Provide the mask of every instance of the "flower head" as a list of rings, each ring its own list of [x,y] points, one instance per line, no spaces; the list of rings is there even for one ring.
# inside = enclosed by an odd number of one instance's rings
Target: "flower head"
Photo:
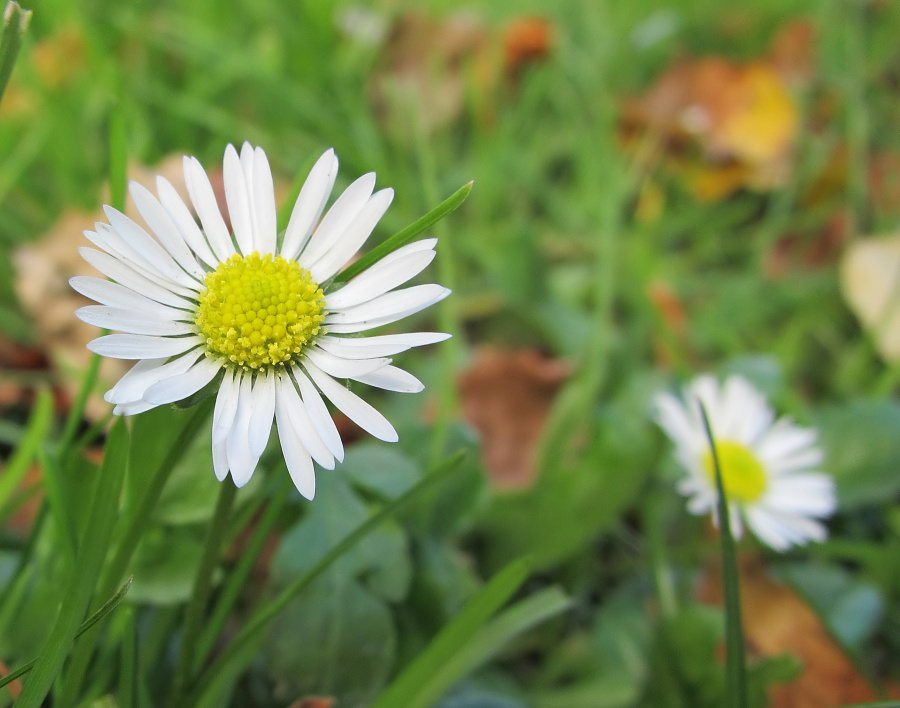
[[[685,388],[683,401],[668,393],[658,395],[654,406],[656,420],[675,445],[675,457],[688,475],[679,483],[679,491],[688,498],[688,509],[695,514],[715,514],[717,499],[714,464],[698,403],[702,403],[707,412],[715,443],[733,531],[740,538],[743,521],[761,541],[779,551],[811,541],[823,541],[828,533],[819,520],[829,516],[836,507],[833,478],[816,470],[823,461],[815,430],[798,426],[785,417],[777,421],[765,398],[743,378],[733,375],[721,385],[712,376],[700,376]]]
[[[324,398],[374,437],[396,442],[396,430],[378,411],[335,379],[348,379],[391,391],[418,392],[424,387],[413,375],[392,365],[390,357],[411,348],[444,340],[450,335],[427,332],[361,337],[355,335],[399,320],[442,300],[450,291],[434,283],[398,289],[433,261],[436,239],[425,239],[397,249],[344,284],[334,278],[365,242],[393,199],[391,188],[374,192],[375,174],[367,174],[354,181],[322,216],[337,175],[338,161],[331,149],[319,158],[302,187],[282,239],[277,234],[273,180],[265,152],[246,143],[239,153],[229,144],[224,156],[224,183],[230,229],[218,207],[210,181],[196,158],[184,157],[184,173],[190,202],[200,224],[171,184],[159,176],[156,195],[135,182],[130,185],[131,195],[148,231],[114,208],[104,207],[108,222],[85,234],[98,249],[82,248],[81,256],[109,279],[77,276],[70,281],[74,289],[101,304],[81,308],[77,314],[85,322],[119,332],[94,339],[88,348],[103,356],[138,361],[105,395],[117,414],[130,415],[191,396],[221,375],[213,416],[212,445],[215,475],[222,481],[229,475],[239,488],[249,481],[267,444],[274,419],[290,476],[300,493],[311,499],[316,491],[312,460],[330,470],[344,457],[343,445]]]

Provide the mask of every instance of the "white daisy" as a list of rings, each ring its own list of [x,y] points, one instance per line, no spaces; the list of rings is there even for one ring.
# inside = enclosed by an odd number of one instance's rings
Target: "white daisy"
[[[734,536],[741,537],[743,521],[762,542],[779,551],[811,541],[823,541],[828,533],[820,520],[832,514],[836,504],[833,480],[829,475],[815,471],[824,461],[815,430],[798,426],[785,417],[777,421],[765,398],[743,378],[732,375],[721,385],[711,376],[701,376],[685,387],[683,401],[668,393],[657,395],[654,407],[656,420],[675,445],[675,456],[688,475],[679,484],[679,491],[687,497],[689,512],[699,515],[710,513],[716,518],[717,493],[711,452],[697,401],[705,406],[715,441]]]
[[[88,348],[102,356],[139,361],[105,395],[117,414],[130,415],[189,397],[223,373],[212,418],[213,469],[220,482],[230,473],[236,487],[248,483],[267,444],[274,419],[288,469],[298,492],[312,500],[316,489],[312,460],[330,470],[344,457],[342,441],[322,396],[376,439],[397,441],[397,432],[381,414],[336,379],[349,379],[391,391],[418,392],[424,387],[413,375],[391,364],[391,355],[448,338],[447,334],[426,332],[363,337],[353,335],[395,322],[443,299],[450,291],[436,283],[396,289],[421,272],[434,259],[436,239],[424,239],[399,248],[345,284],[332,281],[365,242],[393,199],[391,188],[374,192],[375,173],[366,174],[349,185],[320,220],[337,175],[338,159],[330,149],[314,165],[299,194],[283,238],[277,238],[273,181],[266,153],[245,143],[239,153],[229,144],[224,157],[224,185],[231,231],[219,210],[210,181],[196,158],[184,157],[184,175],[190,199],[200,225],[170,182],[158,176],[156,195],[135,182],[130,185],[131,196],[149,232],[116,209],[104,207],[108,221],[85,235],[100,250],[81,248],[82,257],[109,279],[77,276],[70,281],[74,289],[101,304],[81,308],[77,314],[85,322],[120,332],[93,339]]]

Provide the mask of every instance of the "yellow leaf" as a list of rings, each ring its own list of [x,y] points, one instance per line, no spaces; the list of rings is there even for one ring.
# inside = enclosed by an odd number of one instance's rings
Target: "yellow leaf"
[[[840,272],[842,292],[850,307],[862,324],[870,333],[881,356],[888,362],[900,361],[900,235],[858,240],[849,247],[842,258]]]

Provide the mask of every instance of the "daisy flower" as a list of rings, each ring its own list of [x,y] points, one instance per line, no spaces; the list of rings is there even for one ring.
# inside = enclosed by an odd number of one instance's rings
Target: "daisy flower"
[[[200,224],[170,182],[158,176],[156,195],[133,181],[129,191],[148,230],[110,206],[103,209],[109,221],[84,234],[97,248],[81,248],[82,257],[107,278],[74,277],[70,286],[99,304],[81,308],[76,315],[85,322],[116,332],[93,340],[88,347],[102,356],[138,361],[104,396],[118,415],[130,415],[184,399],[220,378],[212,422],[212,452],[215,475],[222,482],[229,474],[238,488],[248,483],[269,440],[274,419],[290,478],[303,496],[311,500],[315,492],[314,461],[327,470],[343,459],[344,447],[324,399],[377,439],[396,442],[398,435],[387,419],[336,379],[348,379],[390,391],[419,392],[424,386],[413,375],[392,365],[390,357],[408,349],[444,340],[450,335],[426,332],[361,337],[356,335],[394,322],[442,300],[450,291],[434,283],[397,289],[428,266],[435,255],[436,238],[424,239],[399,248],[344,284],[334,278],[365,242],[393,199],[393,189],[375,190],[375,173],[366,174],[351,184],[322,216],[337,175],[338,159],[330,149],[315,164],[301,189],[282,239],[277,236],[273,179],[264,150],[244,144],[239,154],[230,144],[224,154],[224,183],[230,229],[219,208],[209,179],[196,158],[184,157],[184,175],[190,202]]]
[[[699,515],[710,513],[716,518],[717,493],[713,459],[697,401],[706,409],[715,443],[734,536],[741,537],[743,522],[764,543],[779,551],[811,541],[823,541],[828,533],[819,520],[829,516],[835,509],[835,493],[832,477],[817,471],[823,460],[815,430],[798,426],[786,417],[777,420],[765,399],[749,382],[738,376],[729,377],[722,385],[709,375],[699,377],[684,389],[683,401],[668,393],[658,395],[654,403],[655,419],[675,445],[675,457],[687,474],[677,487],[688,499],[689,512]]]

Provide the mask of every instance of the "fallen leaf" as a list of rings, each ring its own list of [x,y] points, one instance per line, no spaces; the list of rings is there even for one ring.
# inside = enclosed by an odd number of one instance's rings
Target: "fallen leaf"
[[[625,103],[623,118],[625,136],[646,133],[660,147],[663,164],[682,179],[697,198],[703,200],[719,200],[743,187],[768,191],[790,180],[793,161],[793,145],[799,131],[799,112],[792,91],[810,80],[809,58],[812,53],[813,36],[810,28],[799,22],[787,26],[776,36],[770,56],[747,62],[735,62],[723,57],[708,57],[680,60],[663,72],[644,93]],[[790,45],[790,38],[795,35],[804,37],[805,47]],[[790,48],[796,49],[796,55],[790,55]]]
[[[519,489],[528,487],[534,482],[536,446],[557,390],[572,371],[566,362],[546,358],[534,350],[505,351],[493,348],[483,348],[477,353],[473,365],[459,377],[458,383],[464,417],[482,436],[484,462],[493,485],[503,489]]]
[[[796,656],[803,666],[801,673],[791,682],[770,686],[769,691],[770,708],[829,708],[873,700],[877,697],[812,609],[790,588],[770,576],[758,556],[744,556],[739,559],[739,570],[744,633],[749,652],[756,656],[775,656],[786,653]],[[721,569],[717,564],[710,564],[698,589],[699,600],[713,604],[722,604]]]
[[[552,50],[554,37],[554,27],[546,18],[538,17],[525,17],[514,20],[504,29],[502,40],[504,56],[504,70],[506,78],[514,81],[527,65],[546,58]]]
[[[871,336],[880,355],[888,362],[900,361],[900,235],[855,240],[846,250],[840,266],[840,277],[842,292],[851,309]]]

